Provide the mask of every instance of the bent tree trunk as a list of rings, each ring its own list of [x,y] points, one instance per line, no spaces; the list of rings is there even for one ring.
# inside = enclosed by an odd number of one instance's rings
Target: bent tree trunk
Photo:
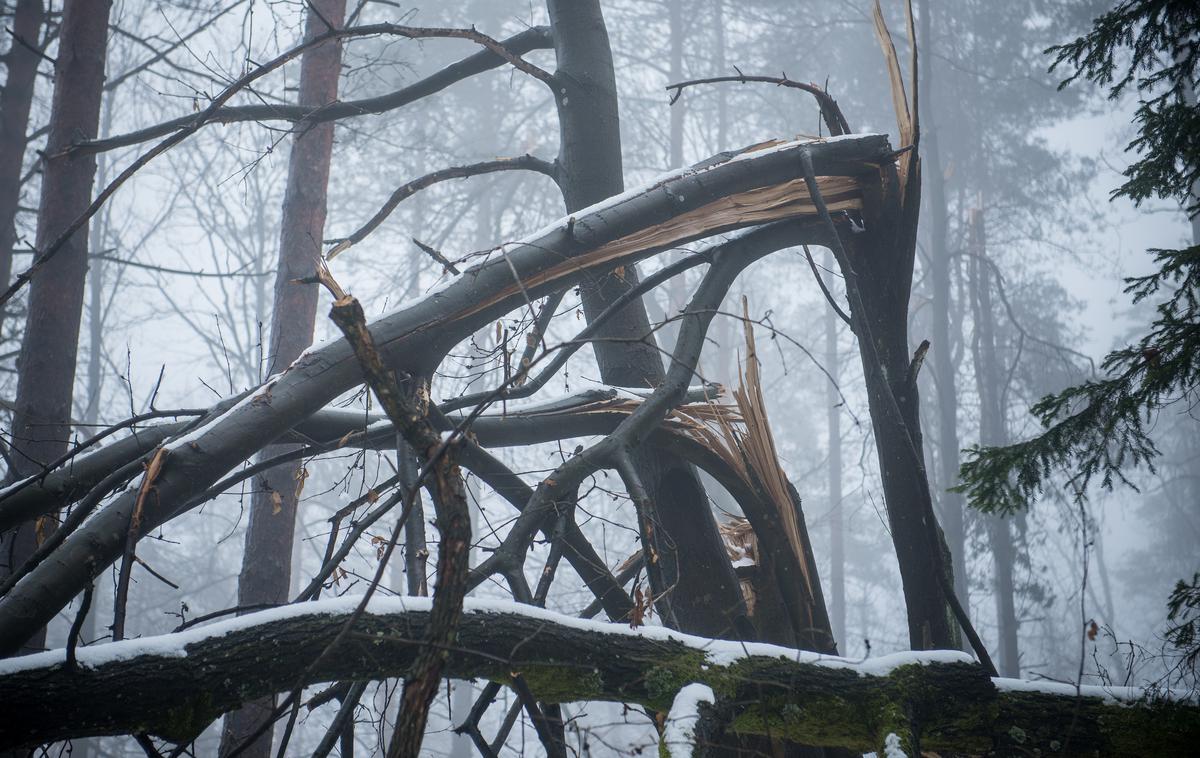
[[[867,185],[878,181],[877,164],[890,160],[891,149],[884,136],[865,135],[822,143],[795,142],[731,157],[725,155],[713,165],[664,180],[596,209],[581,212],[528,239],[505,246],[506,253],[476,264],[442,289],[374,322],[370,328],[386,358],[411,374],[430,371],[443,354],[478,329],[527,301],[579,283],[587,273],[629,264],[693,240],[778,219],[798,218],[798,243],[825,244],[829,237],[812,219],[811,197],[794,172],[801,153],[809,153],[828,200],[838,199],[835,208],[857,208]],[[226,409],[214,409],[196,430],[166,445],[154,483],[158,497],[145,499],[140,526],[143,534],[215,496],[207,491],[219,478],[361,380],[347,343],[339,341],[314,349],[264,385]],[[40,564],[0,600],[0,653],[10,654],[120,554],[137,492],[125,492],[113,498],[55,550],[54,558]]]
[[[64,454],[71,436],[71,414],[78,342],[88,260],[88,230],[86,224],[71,237],[30,286],[27,322],[21,346],[10,457],[17,477],[34,474]],[[55,70],[55,83],[43,172],[36,244],[40,251],[56,240],[90,204],[96,165],[95,156],[68,156],[62,150],[80,135],[96,136],[105,70],[109,0],[68,0],[64,6]],[[8,567],[0,573],[6,575],[30,557],[37,543],[36,526],[28,521],[5,535],[1,553]],[[41,646],[41,634],[26,640],[33,649]]]
[[[295,126],[283,207],[267,373],[272,374],[291,364],[312,343],[319,292],[317,284],[300,284],[295,281],[312,275],[322,254],[334,121],[315,124],[300,121]],[[274,467],[258,478],[253,492],[238,587],[238,605],[246,607],[286,603],[289,595],[296,512],[303,481],[300,462]],[[337,100],[341,61],[341,42],[334,40],[307,51],[302,55],[298,105],[315,110]],[[220,749],[224,755],[256,733],[273,710],[273,698],[249,704],[226,719]],[[343,26],[346,0],[315,0],[307,15],[305,36],[308,40],[326,31],[328,25]],[[248,758],[267,757],[271,751],[273,729],[268,728],[240,753]],[[286,452],[287,448],[273,446],[265,449],[263,455],[269,457]]]
[[[596,623],[512,603],[467,600],[446,665],[446,675],[508,683],[519,673],[540,701],[607,700],[667,711],[678,689],[694,681],[709,685],[716,695],[715,709],[727,733],[782,737],[807,744],[877,751],[893,733],[910,756],[924,751],[1011,755],[1186,755],[1200,738],[1200,708],[1192,701],[1151,701],[1138,690],[1087,688],[992,678],[960,652],[904,653],[856,663],[769,645],[715,641],[658,628],[639,629]],[[185,744],[216,718],[245,699],[296,686],[297,672],[304,672],[304,684],[402,675],[412,663],[431,619],[426,598],[376,598],[332,654],[320,655],[339,633],[361,598],[348,597],[263,612],[174,635],[81,648],[75,668],[63,666],[63,650],[0,663],[0,700],[6,704],[6,718],[0,722],[0,749],[91,735],[146,733]]]
[[[650,547],[660,556],[664,586],[652,588],[657,596],[671,588],[665,600],[682,630],[714,637],[753,639],[756,634],[748,621],[738,581],[723,546],[702,485],[693,468],[677,458],[649,446],[636,458],[640,474],[661,519]],[[548,5],[558,62],[555,79],[561,138],[559,162],[560,181],[569,214],[622,192],[623,185],[617,93],[607,32],[598,0],[549,0]],[[603,382],[616,386],[651,387],[661,384],[666,372],[642,301],[638,299],[605,323],[593,345]],[[590,321],[638,282],[636,268],[626,265],[618,276],[611,268],[588,276],[582,284],[583,307]]]

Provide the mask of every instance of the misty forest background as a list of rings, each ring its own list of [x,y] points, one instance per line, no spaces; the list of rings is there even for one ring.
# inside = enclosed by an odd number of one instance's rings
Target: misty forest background
[[[1028,409],[1038,398],[1096,375],[1098,361],[1151,320],[1152,304],[1130,306],[1121,278],[1151,270],[1150,248],[1195,244],[1185,212],[1171,201],[1108,199],[1126,163],[1136,93],[1114,101],[1084,82],[1060,90],[1043,49],[1081,35],[1109,3],[1090,0],[922,0],[921,91],[925,190],[909,334],[932,343],[921,377],[925,453],[941,524],[953,554],[957,591],[1004,676],[1144,686],[1178,677],[1177,659],[1164,643],[1167,598],[1177,581],[1194,573],[1200,532],[1200,428],[1186,403],[1156,410],[1149,425],[1162,453],[1151,470],[1130,473],[1139,490],[1092,487],[1082,504],[1061,478],[1032,507],[1008,518],[980,514],[954,492],[962,448],[1025,438],[1040,428]],[[263,381],[291,133],[286,122],[209,126],[134,176],[94,218],[74,402],[79,436],[150,408],[202,408]],[[609,0],[603,4],[615,59],[626,187],[722,151],[772,139],[826,133],[811,99],[785,88],[731,83],[690,89],[670,105],[666,83],[745,71],[821,83],[862,133],[896,131],[888,82],[865,0],[806,2],[763,0]],[[744,348],[740,317],[744,297],[756,328],[764,391],[782,466],[800,493],[839,652],[855,659],[909,648],[905,609],[882,497],[859,359],[849,329],[832,315],[801,251],[764,258],[739,278],[713,326],[700,364],[704,379],[736,387]],[[398,186],[438,168],[527,153],[553,159],[560,135],[550,93],[532,78],[503,66],[400,109],[336,122],[325,237],[336,240],[359,228]],[[122,134],[203,108],[224,83],[303,37],[305,6],[299,2],[116,1],[112,9],[100,136]],[[448,275],[413,239],[456,259],[521,236],[564,214],[561,196],[550,180],[532,172],[506,172],[438,184],[405,200],[383,225],[330,264],[372,318],[432,289]],[[135,570],[125,637],[168,632],[187,619],[235,605],[253,479],[142,540],[137,556],[154,572]],[[393,474],[394,454],[342,450],[307,461],[291,576],[294,596],[322,561],[329,516]],[[390,92],[476,50],[467,41],[365,38],[344,43],[339,99],[350,100]],[[547,20],[540,3],[448,0],[417,8],[390,2],[349,2],[356,23],[387,21],[426,26],[474,26],[499,40]],[[489,387],[505,372],[504,352],[521,354],[524,326],[516,316],[482,330],[447,361],[432,385],[437,400]],[[571,742],[608,754],[653,750],[656,737],[644,712],[615,705],[579,703],[565,708]],[[580,504],[579,522],[611,568],[638,549],[636,518],[617,478],[599,475]],[[50,113],[51,65],[43,62],[36,80],[13,270],[26,268],[36,223],[38,139]],[[450,730],[480,685],[456,681],[435,703],[425,747],[433,753],[467,755],[470,743]],[[25,318],[20,296],[6,306],[0,333],[0,426],[7,427]],[[470,481],[476,562],[503,536],[513,510],[486,487]],[[398,686],[391,680],[369,688],[358,717],[360,748],[376,749]],[[697,274],[645,297],[664,349]],[[383,526],[361,541],[330,594],[360,591],[373,573]],[[572,444],[499,450],[513,470],[546,474],[571,453]],[[99,582],[81,639],[103,641],[112,618],[115,568]],[[593,355],[584,349],[542,395],[567,394],[599,386]],[[241,96],[244,102],[293,102],[300,67],[291,63]],[[593,597],[565,566],[546,606],[577,614]],[[296,750],[312,750],[334,711],[303,713],[292,740]],[[577,292],[567,293],[548,340],[569,339],[583,322]],[[100,154],[97,185],[101,187],[145,148],[136,145]],[[90,744],[96,755],[141,754],[131,739],[107,738]],[[507,755],[537,748],[524,715],[506,745]],[[64,645],[74,605],[48,627],[47,647]],[[316,341],[338,338],[322,292]],[[386,591],[405,593],[404,560],[397,559],[384,582]],[[980,397],[999,391],[1001,416],[986,423]],[[995,341],[998,372],[981,353],[981,329]],[[840,293],[829,254],[814,250],[816,262]],[[200,739],[197,754],[215,752],[219,726]],[[508,597],[505,587],[485,583],[474,595]],[[715,493],[713,505],[726,519],[737,506]],[[900,4],[886,4],[893,29],[903,29]],[[552,49],[525,56],[552,69]],[[665,256],[642,265],[643,275],[674,258]],[[365,395],[353,394],[343,405],[362,409]]]

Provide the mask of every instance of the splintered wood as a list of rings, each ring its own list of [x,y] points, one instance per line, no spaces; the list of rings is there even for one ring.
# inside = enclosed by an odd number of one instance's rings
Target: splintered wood
[[[532,289],[567,278],[583,270],[601,268],[608,264],[614,267],[639,258],[639,253],[664,250],[721,233],[791,218],[817,217],[816,207],[803,178],[798,177],[780,183],[731,194],[608,242],[539,271],[518,275],[505,251],[506,244],[487,252],[487,257],[498,250],[504,257],[516,281],[493,294],[452,315],[457,319],[466,318],[510,297],[520,294],[527,297]],[[830,175],[816,178],[820,192],[830,212],[860,210],[863,206],[863,181],[861,177]],[[755,145],[742,151],[741,155],[770,149],[789,141],[775,140]],[[669,191],[661,185],[647,189],[647,193]],[[811,142],[818,143],[824,141],[815,137]]]
[[[569,273],[618,261],[632,253],[648,250],[666,249],[685,242],[736,229],[789,218],[816,215],[816,209],[802,177],[779,184],[763,187],[727,196],[658,224],[612,241],[548,269],[523,278],[520,288],[515,284],[500,293],[496,299],[508,297],[520,291],[553,281]],[[853,177],[825,176],[817,179],[822,195],[831,212],[862,208],[861,183]]]

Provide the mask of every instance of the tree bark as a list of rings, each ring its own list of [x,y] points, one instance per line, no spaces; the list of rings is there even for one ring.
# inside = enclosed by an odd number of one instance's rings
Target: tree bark
[[[35,90],[35,83],[40,57],[37,51],[40,46],[40,34],[44,19],[43,0],[18,0],[12,19],[10,48],[5,54],[7,77],[0,95],[0,287],[7,287],[12,271],[12,260],[16,236],[15,222],[20,200],[21,180],[27,138],[29,114]],[[5,308],[0,308],[0,325],[3,325]]]
[[[17,478],[35,473],[64,454],[71,436],[72,398],[87,266],[88,234],[86,226],[76,232],[30,287],[27,322],[18,363],[18,381],[10,453]],[[96,165],[94,156],[67,157],[61,151],[80,135],[96,136],[104,78],[109,0],[68,0],[64,6],[55,71],[55,84],[44,164],[36,243],[39,250],[55,239],[89,206]],[[7,575],[31,555],[37,543],[36,526],[28,521],[5,535],[0,556],[0,573]],[[24,641],[32,648],[41,647],[41,633]]]
[[[947,585],[952,592],[951,562],[933,507],[924,456],[917,378],[920,362],[910,351],[908,333],[908,309],[915,257],[915,240],[920,178],[908,176],[906,190],[901,188],[902,180],[894,166],[884,166],[878,194],[868,191],[864,205],[862,234],[844,234],[848,259],[840,262],[849,287],[857,288],[857,296],[851,297],[851,315],[858,340],[890,528],[900,570],[908,618],[910,645],[916,650],[957,647],[958,640],[947,597]],[[909,170],[920,171],[918,162]]]
[[[556,98],[560,123],[560,181],[569,214],[621,192],[623,186],[618,107],[611,51],[598,0],[547,0],[558,61]],[[681,630],[718,637],[753,638],[754,630],[747,618],[740,587],[722,543],[703,488],[693,468],[650,447],[636,457],[637,468],[662,521],[656,531],[661,544],[653,546],[662,559],[662,574],[666,587],[654,587],[655,595],[668,597]],[[666,376],[644,306],[639,298],[606,323],[593,345],[603,382],[617,386],[654,387]],[[590,276],[583,281],[582,296],[585,315],[592,320],[639,280],[635,266],[625,266],[619,275],[611,269]]]
[[[1087,688],[1078,696],[1073,686],[992,679],[960,653],[948,651],[921,656],[905,653],[859,663],[766,645],[746,647],[655,628],[637,630],[589,622],[513,603],[467,600],[444,670],[455,678],[482,678],[507,684],[519,672],[540,701],[606,700],[668,710],[676,692],[691,681],[707,684],[716,692],[718,709],[727,708],[727,733],[781,737],[810,744],[878,751],[888,733],[898,734],[907,749],[971,754],[1034,755],[1186,755],[1200,737],[1200,710],[1193,701],[1150,701],[1135,690]],[[179,634],[81,648],[76,668],[65,668],[61,650],[0,665],[0,698],[6,705],[6,717],[0,724],[0,746],[34,745],[81,736],[143,733],[185,743],[239,702],[294,686],[300,671],[306,685],[338,680],[366,680],[402,675],[414,661],[430,623],[430,600],[377,597],[330,655],[320,655],[344,627],[360,598],[351,597],[271,610]]]
[[[312,276],[322,255],[334,122],[296,123],[283,206],[267,374],[273,374],[292,363],[312,343],[319,292],[317,284],[299,284],[296,280]],[[275,467],[256,478],[245,536],[242,567],[238,585],[238,606],[286,603],[289,595],[296,514],[304,479],[300,462]],[[305,51],[301,59],[298,105],[315,110],[337,100],[341,63],[341,42],[334,40]],[[275,706],[273,697],[248,704],[225,719],[220,753],[228,754],[258,731]],[[346,0],[314,0],[307,14],[305,35],[308,40],[344,23]],[[269,727],[239,754],[248,758],[267,758],[271,754],[273,729]],[[271,457],[288,451],[289,446],[268,446],[261,455]]]

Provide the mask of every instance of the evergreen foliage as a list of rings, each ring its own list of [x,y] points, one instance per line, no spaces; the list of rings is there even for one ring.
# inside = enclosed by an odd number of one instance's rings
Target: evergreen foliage
[[[1088,485],[1097,479],[1104,488],[1130,483],[1124,472],[1140,465],[1151,467],[1158,452],[1149,430],[1157,410],[1193,397],[1200,382],[1200,246],[1179,250],[1153,250],[1159,270],[1148,276],[1127,279],[1126,291],[1136,303],[1161,295],[1165,296],[1147,333],[1133,344],[1109,354],[1102,365],[1103,378],[1091,380],[1043,398],[1031,410],[1046,429],[1039,436],[1013,445],[970,449],[962,469],[960,489],[972,505],[986,512],[1011,513],[1025,508],[1056,472],[1066,472],[1078,498],[1085,495]],[[1140,131],[1127,148],[1139,157],[1126,171],[1127,182],[1113,192],[1139,203],[1150,197],[1179,199],[1193,216],[1200,208],[1192,186],[1200,177],[1200,111],[1195,98],[1196,71],[1200,60],[1200,5],[1178,0],[1127,0],[1095,21],[1090,32],[1070,43],[1049,48],[1054,68],[1067,64],[1075,68],[1062,87],[1082,77],[1108,89],[1109,98],[1117,98],[1132,84],[1143,97],[1135,116]]]
[[[1200,660],[1200,572],[1196,572],[1189,582],[1182,580],[1178,582],[1168,602],[1168,620],[1173,623],[1167,632],[1167,640],[1184,652],[1182,663],[1185,667],[1194,672]]]
[[[1001,447],[971,448],[961,470],[962,489],[973,506],[984,511],[1008,514],[1024,509],[1056,472],[1065,472],[1079,497],[1096,478],[1108,490],[1117,482],[1133,486],[1123,472],[1143,463],[1152,469],[1157,450],[1149,427],[1157,410],[1195,396],[1200,378],[1200,245],[1182,250],[1154,250],[1160,269],[1151,275],[1128,279],[1126,290],[1136,304],[1165,290],[1173,291],[1156,309],[1157,316],[1148,332],[1134,344],[1108,354],[1102,365],[1104,378],[1087,381],[1042,399],[1031,408],[1046,430],[1032,439]]]
[[[1134,118],[1140,130],[1125,150],[1138,154],[1138,159],[1123,172],[1127,181],[1113,192],[1113,197],[1127,197],[1137,203],[1149,198],[1176,199],[1187,208],[1190,216],[1200,211],[1200,199],[1192,190],[1200,179],[1200,111],[1197,107],[1195,89],[1200,61],[1200,6],[1191,0],[1127,0],[1095,20],[1091,32],[1069,43],[1051,47],[1045,52],[1054,56],[1051,72],[1065,64],[1075,69],[1060,85],[1060,90],[1081,77],[1108,89],[1108,99],[1117,100],[1132,86],[1141,98]]]
[[[1158,270],[1151,275],[1127,279],[1125,291],[1137,303],[1162,296],[1148,331],[1137,342],[1108,354],[1102,365],[1103,376],[1045,397],[1031,409],[1046,429],[1037,437],[1009,446],[970,449],[961,470],[961,489],[973,506],[986,511],[1010,513],[1026,508],[1056,472],[1065,472],[1077,499],[1085,497],[1089,484],[1097,480],[1107,490],[1117,482],[1132,486],[1125,472],[1142,464],[1153,471],[1153,460],[1159,452],[1151,435],[1157,413],[1171,405],[1190,413],[1200,385],[1200,244],[1181,250],[1152,250]],[[1138,157],[1124,172],[1126,182],[1113,191],[1113,197],[1127,197],[1136,204],[1153,197],[1178,200],[1192,219],[1200,212],[1200,113],[1196,97],[1197,69],[1200,62],[1200,5],[1186,0],[1126,0],[1098,18],[1087,35],[1047,50],[1054,58],[1051,70],[1067,64],[1075,70],[1059,87],[1082,78],[1106,88],[1109,99],[1117,99],[1132,86],[1141,98],[1134,116],[1139,132],[1125,149]],[[1167,640],[1181,650],[1183,666],[1194,671],[1200,652],[1200,572],[1189,582],[1178,582],[1168,602]]]

